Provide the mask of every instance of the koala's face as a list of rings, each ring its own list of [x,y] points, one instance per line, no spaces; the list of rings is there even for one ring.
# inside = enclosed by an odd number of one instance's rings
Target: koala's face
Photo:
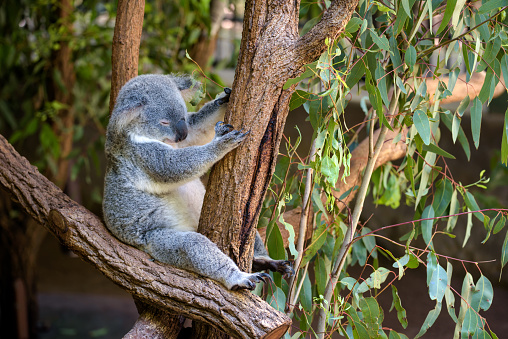
[[[183,140],[187,137],[188,129],[186,120],[187,110],[183,99],[179,90],[172,86],[163,86],[166,85],[157,83],[146,90],[147,99],[142,108],[142,113],[140,121],[143,134],[150,137],[166,143],[176,143]]]

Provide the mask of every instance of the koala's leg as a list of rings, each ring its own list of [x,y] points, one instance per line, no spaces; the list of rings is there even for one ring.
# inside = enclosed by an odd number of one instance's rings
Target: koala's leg
[[[146,234],[146,245],[143,249],[155,259],[173,266],[191,271],[220,282],[228,288],[232,290],[245,289],[253,290],[257,282],[264,281],[271,278],[267,273],[255,273],[251,274],[240,271],[232,259],[219,250],[217,246],[204,236],[195,232],[181,232],[165,228],[159,228],[151,231]]]
[[[254,255],[252,267],[252,271],[256,272],[269,269],[267,270],[275,271],[280,273],[284,276],[290,276],[295,273],[292,267],[290,262],[286,260],[275,260],[269,257],[261,237],[257,231],[256,235],[254,247]]]

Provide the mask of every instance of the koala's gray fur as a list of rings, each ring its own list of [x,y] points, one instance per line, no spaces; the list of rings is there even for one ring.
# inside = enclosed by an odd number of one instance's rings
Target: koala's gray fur
[[[110,231],[122,241],[148,253],[156,260],[192,271],[220,282],[230,289],[254,289],[255,283],[270,277],[265,273],[242,273],[233,261],[219,250],[208,238],[196,232],[205,191],[200,178],[210,167],[227,153],[235,148],[246,138],[247,134],[219,121],[223,119],[225,103],[229,101],[230,88],[226,90],[219,98],[207,103],[197,113],[187,113],[184,97],[193,96],[200,85],[190,76],[156,75],[143,75],[130,80],[120,91],[107,129],[105,150],[108,163],[106,173],[103,206],[105,222]],[[269,257],[258,234],[256,235],[254,269],[273,269],[284,274],[294,273],[287,261],[274,260]]]

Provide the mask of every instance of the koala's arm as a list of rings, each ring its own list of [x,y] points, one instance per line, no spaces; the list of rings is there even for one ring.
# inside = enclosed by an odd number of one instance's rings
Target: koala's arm
[[[130,137],[130,146],[135,163],[156,182],[171,183],[180,183],[184,181],[192,180],[201,176],[216,162],[221,159],[224,155],[238,146],[245,138],[248,134],[241,131],[233,130],[231,125],[224,124],[220,122],[215,125],[215,137],[210,143],[200,146],[192,146],[181,148],[174,148],[159,141],[141,137]]]
[[[191,145],[202,145],[210,142],[213,138],[213,126],[219,121],[223,121],[227,102],[229,102],[229,98],[232,90],[226,87],[223,92],[218,98],[207,103],[197,112],[189,112],[187,120],[188,121],[189,131],[187,139],[182,142],[182,145],[186,146]]]

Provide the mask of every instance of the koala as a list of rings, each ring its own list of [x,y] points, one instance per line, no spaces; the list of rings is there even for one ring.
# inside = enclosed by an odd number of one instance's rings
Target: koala
[[[196,232],[200,216],[205,190],[200,178],[215,163],[235,148],[247,137],[248,133],[223,122],[225,104],[229,101],[230,89],[226,88],[218,98],[207,103],[196,113],[187,112],[186,102],[200,91],[200,84],[190,76],[160,75],[140,75],[126,83],[120,91],[107,128],[105,148],[107,161],[103,205],[104,220],[108,228],[119,240],[146,252],[158,261],[187,270],[218,281],[231,290],[254,289],[257,283],[271,279],[267,273],[243,273],[233,261],[206,237]],[[268,255],[259,234],[256,234],[253,268],[259,270],[270,269],[289,276],[294,273],[288,261],[271,259]]]

